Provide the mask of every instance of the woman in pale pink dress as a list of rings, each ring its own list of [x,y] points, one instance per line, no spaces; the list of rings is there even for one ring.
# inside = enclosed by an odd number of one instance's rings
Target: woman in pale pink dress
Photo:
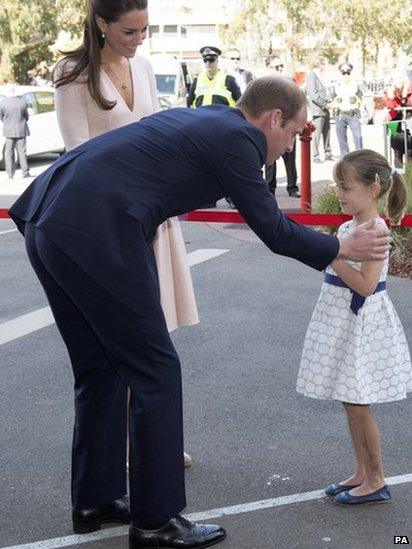
[[[85,25],[83,45],[75,51],[68,53],[57,65],[54,72],[54,81],[56,89],[56,110],[60,128],[67,150],[71,149],[96,136],[134,122],[159,110],[154,74],[149,62],[136,54],[136,50],[146,37],[148,26],[147,0],[89,0],[87,19]],[[180,326],[197,324],[199,320],[182,232],[178,220],[174,218],[166,221],[159,227],[153,242],[158,272],[162,305],[169,332]],[[184,453],[185,466],[190,466],[192,461],[191,455]]]

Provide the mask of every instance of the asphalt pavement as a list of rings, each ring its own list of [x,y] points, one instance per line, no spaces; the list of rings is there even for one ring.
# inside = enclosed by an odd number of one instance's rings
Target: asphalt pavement
[[[198,326],[180,329],[171,335],[182,360],[184,396],[185,446],[196,462],[186,473],[188,506],[184,514],[216,522],[227,528],[228,538],[218,546],[224,549],[384,549],[394,546],[394,536],[408,536],[411,542],[412,472],[411,399],[374,407],[382,433],[385,472],[392,484],[393,499],[388,505],[351,509],[340,508],[318,494],[324,485],[348,476],[354,466],[341,404],[307,399],[294,392],[303,338],[321,286],[321,274],[287,258],[274,255],[262,245],[246,226],[198,223],[182,223],[188,253],[208,249],[226,250],[221,255],[191,267],[201,321]],[[0,344],[2,374],[0,406],[0,547],[47,549],[58,547],[109,549],[127,549],[126,528],[101,530],[99,537],[73,535],[70,520],[70,450],[73,415],[72,379],[68,355],[53,324]],[[0,220],[0,337],[5,324],[48,305],[25,256],[23,240],[9,220]],[[389,276],[388,287],[412,347],[412,297],[410,281]],[[315,182],[323,185],[331,166],[321,165]],[[16,196],[2,191],[0,207],[9,205]],[[288,198],[282,184],[277,195],[284,208]],[[41,171],[47,163],[38,162],[33,169]]]

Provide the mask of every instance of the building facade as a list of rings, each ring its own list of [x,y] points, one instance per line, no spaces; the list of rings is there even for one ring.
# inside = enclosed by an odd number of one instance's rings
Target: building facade
[[[203,46],[208,45],[223,46],[223,31],[233,18],[233,14],[237,3],[229,0],[224,7],[220,0],[210,0],[206,3],[202,0],[194,0],[188,1],[182,0],[171,3],[164,0],[152,0],[150,4],[150,19],[149,36],[145,46],[148,54],[172,54],[182,58],[190,58],[199,57],[199,49]]]

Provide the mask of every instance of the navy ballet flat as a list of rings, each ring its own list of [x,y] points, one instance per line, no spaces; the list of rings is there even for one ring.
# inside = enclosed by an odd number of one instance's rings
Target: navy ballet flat
[[[359,486],[361,484],[351,485],[343,485],[339,483],[335,483],[328,485],[324,490],[325,494],[329,497],[333,497],[345,491],[347,491]]]
[[[335,496],[334,501],[337,505],[348,506],[374,504],[388,503],[391,499],[391,494],[389,489],[387,485],[385,485],[376,491],[369,494],[358,496],[352,495],[347,491],[342,492]]]

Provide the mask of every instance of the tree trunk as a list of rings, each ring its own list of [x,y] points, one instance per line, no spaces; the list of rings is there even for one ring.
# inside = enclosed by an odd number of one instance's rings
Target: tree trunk
[[[365,37],[363,37],[361,38],[361,42],[362,62],[362,76],[365,77],[366,67],[366,41]]]

